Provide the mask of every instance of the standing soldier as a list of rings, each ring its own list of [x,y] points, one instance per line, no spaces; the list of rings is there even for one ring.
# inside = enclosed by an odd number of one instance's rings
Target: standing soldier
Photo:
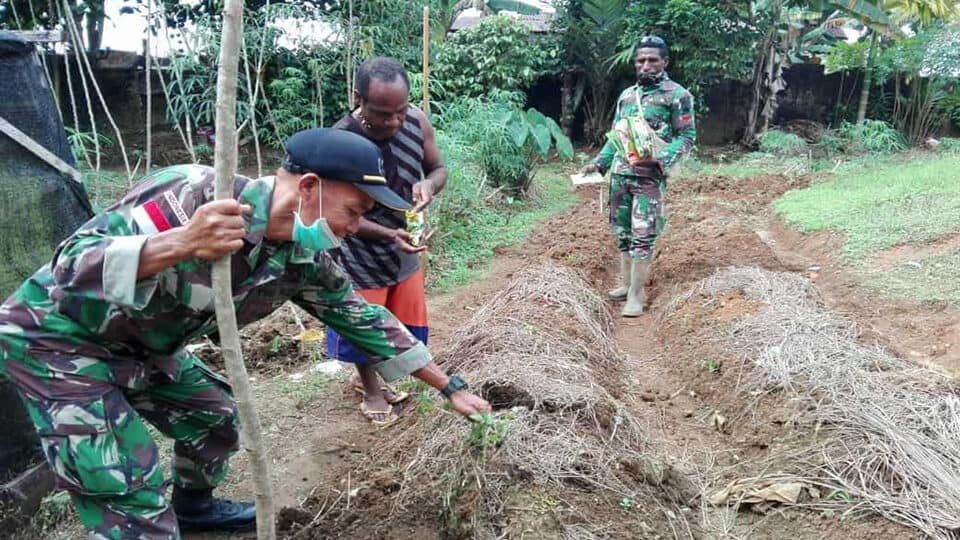
[[[637,317],[643,313],[645,301],[644,289],[656,240],[665,223],[663,199],[667,180],[673,167],[692,149],[696,135],[693,97],[689,92],[669,78],[665,70],[669,62],[669,53],[665,40],[656,36],[648,36],[641,39],[635,50],[635,64],[637,83],[623,91],[618,99],[613,131],[609,137],[616,137],[615,131],[630,131],[643,120],[665,144],[657,153],[636,158],[623,151],[623,146],[610,139],[595,159],[583,168],[582,172],[606,172],[612,167],[611,178],[610,220],[621,255],[620,262],[621,286],[608,292],[610,299],[627,300],[622,313],[624,317]]]
[[[233,299],[241,325],[262,318],[290,300],[333,328],[365,353],[375,371],[387,381],[411,374],[446,394],[455,410],[466,416],[489,410],[489,403],[465,391],[466,385],[459,377],[447,377],[432,361],[429,351],[387,309],[369,304],[354,292],[349,279],[326,251],[358,229],[360,216],[376,202],[401,209],[408,205],[387,187],[379,150],[363,137],[335,129],[313,129],[294,134],[286,143],[286,157],[276,175],[257,179],[237,178],[233,199],[213,200],[214,169],[190,164],[162,169],[144,178],[119,202],[89,221],[59,246],[52,258],[0,306],[0,376],[9,377],[24,401],[60,487],[70,492],[81,520],[96,540],[177,540],[181,530],[242,530],[255,526],[254,505],[213,498],[212,491],[225,477],[229,456],[238,448],[237,410],[227,383],[183,347],[191,340],[217,330],[210,276],[211,260],[231,256]],[[158,452],[144,419],[174,441],[172,506],[165,498],[166,486]]]
[[[388,186],[413,206],[413,211],[420,211],[445,187],[448,176],[435,141],[433,129],[424,112],[409,103],[409,83],[406,71],[400,62],[392,58],[374,57],[362,63],[356,75],[355,108],[333,126],[362,135],[377,145],[383,154],[385,174]],[[428,336],[423,260],[424,245],[417,245],[407,228],[405,213],[380,204],[362,216],[357,234],[346,237],[334,256],[353,280],[359,294],[369,302],[385,306],[418,338],[426,344]],[[356,365],[357,373],[349,383],[362,395],[361,412],[373,425],[388,426],[398,419],[391,406],[405,399],[406,394],[383,383],[363,353],[344,340],[332,328],[328,330],[328,355]]]

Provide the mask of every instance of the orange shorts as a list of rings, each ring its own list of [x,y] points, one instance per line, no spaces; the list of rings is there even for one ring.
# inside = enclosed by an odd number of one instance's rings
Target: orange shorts
[[[369,303],[384,306],[416,337],[426,345],[429,332],[427,320],[424,273],[422,265],[415,273],[401,282],[384,288],[356,290]],[[338,334],[328,328],[327,335],[327,351],[329,356],[342,361],[354,363],[367,363],[367,357]]]

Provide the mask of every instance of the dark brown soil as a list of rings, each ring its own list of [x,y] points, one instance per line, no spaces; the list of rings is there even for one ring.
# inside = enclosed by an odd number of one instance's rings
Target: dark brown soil
[[[716,337],[723,327],[757,311],[762,305],[732,292],[716,303],[688,302],[668,317],[661,317],[676,292],[726,266],[755,265],[771,270],[803,272],[818,285],[830,305],[875,329],[866,339],[883,338],[894,350],[903,339],[930,339],[958,320],[948,313],[928,315],[938,323],[924,329],[922,318],[911,335],[899,325],[918,312],[906,306],[893,311],[859,291],[855,280],[832,257],[842,241],[833,235],[801,236],[783,229],[771,217],[770,202],[788,189],[799,187],[812,179],[766,176],[742,179],[715,176],[677,181],[668,191],[669,228],[661,241],[648,290],[651,315],[618,322],[617,340],[628,356],[618,378],[622,398],[645,423],[652,445],[691,461],[695,481],[721,482],[771,472],[766,466],[789,468],[792,464],[777,457],[815,442],[807,404],[787,402],[776,395],[752,396],[741,391],[740,381],[750,361],[731,354]],[[404,406],[402,422],[385,430],[373,430],[356,414],[356,397],[346,389],[321,402],[304,420],[304,432],[296,434],[307,451],[297,460],[303,473],[279,490],[298,484],[316,485],[304,503],[281,511],[280,523],[292,538],[384,538],[400,540],[440,538],[440,493],[436,493],[436,505],[397,507],[403,462],[390,459],[404,449],[394,446],[404,432],[417,428],[416,398]],[[530,486],[511,495],[510,508],[541,508],[538,512],[510,512],[506,516],[505,538],[560,538],[559,522],[575,523],[574,515],[610,523],[609,538],[711,537],[820,539],[826,537],[871,540],[917,537],[911,530],[876,517],[843,520],[839,515],[796,507],[727,511],[707,506],[691,508],[690,522],[701,524],[690,531],[669,531],[663,508],[625,507],[609,496],[572,496],[562,490]],[[547,258],[578,268],[599,288],[613,284],[616,254],[604,211],[599,209],[599,187],[580,188],[581,202],[564,215],[549,219],[521,246],[502,250],[487,279],[430,301],[432,348],[440,348],[487,298],[496,293],[519,269]],[[282,330],[266,325],[247,335],[248,343],[262,352],[276,334],[293,335],[288,320]],[[625,512],[637,512],[647,528],[620,530]],[[379,455],[386,461],[373,468],[363,465]],[[416,489],[435,490],[437,486],[425,485]]]

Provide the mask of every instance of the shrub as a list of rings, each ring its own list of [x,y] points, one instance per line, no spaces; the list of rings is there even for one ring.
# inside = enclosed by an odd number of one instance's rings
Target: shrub
[[[486,17],[475,27],[459,31],[439,47],[433,76],[447,93],[445,98],[489,96],[492,89],[510,92],[525,92],[540,73],[546,69],[550,61],[559,56],[556,48],[537,43],[528,24],[503,16]]]
[[[807,145],[806,141],[797,135],[777,130],[771,130],[761,136],[759,149],[761,152],[781,156],[801,153],[806,149]]]
[[[938,149],[944,152],[951,152],[955,153],[960,152],[960,138],[952,138],[947,137],[939,139],[941,144],[938,147]]]
[[[845,152],[847,144],[844,138],[832,132],[826,132],[821,138],[819,142],[814,145],[816,150],[820,153],[828,157],[836,154]]]
[[[954,90],[954,92],[947,95],[940,100],[940,106],[944,108],[948,115],[952,124],[960,129],[960,90]]]
[[[868,119],[859,124],[844,123],[841,128],[841,132],[844,138],[848,139],[853,145],[865,151],[871,152],[892,153],[906,149],[906,141],[903,135],[884,121]]]
[[[489,185],[499,188],[511,195],[523,195],[527,190],[539,164],[547,159],[551,147],[555,147],[562,158],[571,159],[573,152],[572,145],[555,121],[532,108],[524,111],[514,103],[467,98],[446,105],[438,122],[438,127],[448,133],[456,133],[459,145],[470,150],[467,159],[478,165]]]

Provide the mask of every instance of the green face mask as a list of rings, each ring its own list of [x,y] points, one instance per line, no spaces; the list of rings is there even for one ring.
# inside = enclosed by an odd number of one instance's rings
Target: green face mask
[[[321,209],[321,216],[309,227],[304,224],[300,216],[300,211],[302,208],[302,197],[298,205],[298,211],[294,213],[293,240],[296,244],[306,249],[314,251],[322,251],[339,247],[341,239],[335,235],[329,226],[325,218],[322,217],[322,206]]]

